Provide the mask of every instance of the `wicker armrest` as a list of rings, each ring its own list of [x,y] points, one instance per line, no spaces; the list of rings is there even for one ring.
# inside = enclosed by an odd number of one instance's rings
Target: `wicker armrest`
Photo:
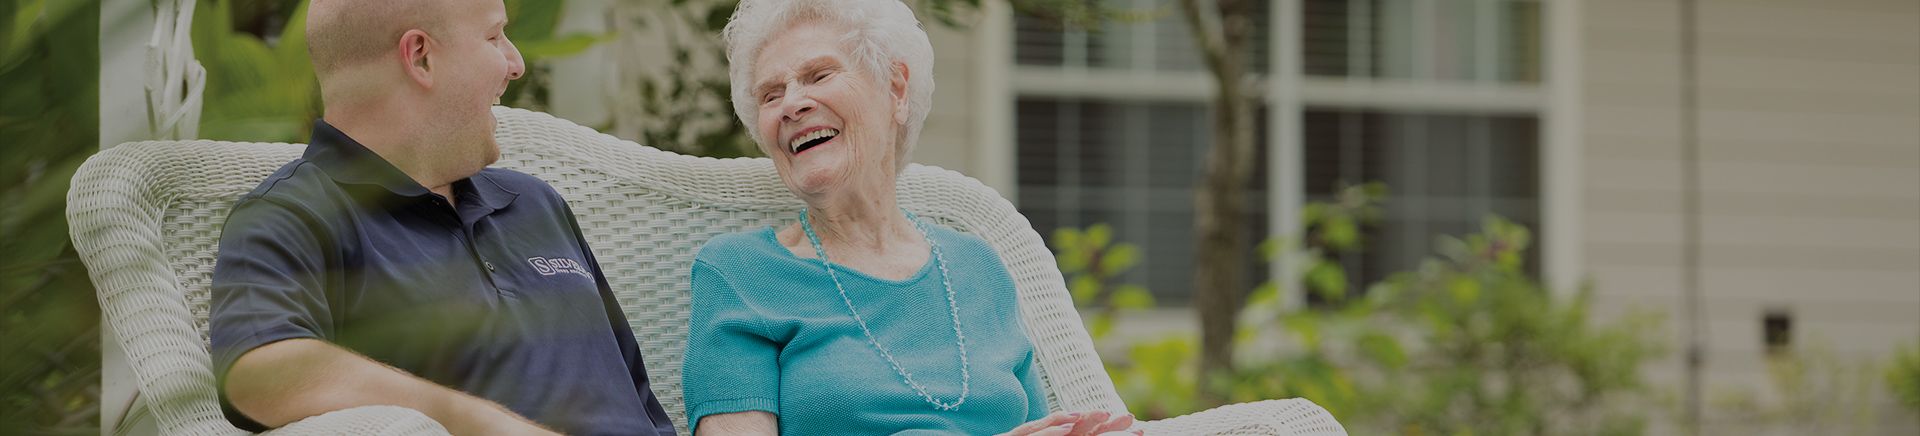
[[[396,406],[361,406],[332,412],[304,419],[262,434],[276,436],[301,435],[358,435],[381,436],[448,435],[448,431],[438,422],[415,410]]]
[[[1273,400],[1228,405],[1179,417],[1140,423],[1135,428],[1143,430],[1148,435],[1346,435],[1344,428],[1323,408],[1307,400],[1297,399]]]

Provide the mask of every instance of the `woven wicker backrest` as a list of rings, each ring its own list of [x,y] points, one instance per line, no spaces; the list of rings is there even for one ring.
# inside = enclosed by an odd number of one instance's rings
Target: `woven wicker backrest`
[[[221,417],[214,396],[206,338],[209,284],[221,227],[233,200],[302,151],[303,145],[187,141],[129,143],[96,155],[75,175],[68,212],[74,240],[97,286],[107,325],[116,334],[138,381],[140,392],[163,432],[205,434],[234,432]],[[496,107],[503,158],[496,166],[527,172],[554,185],[568,200],[639,341],[654,389],[683,433],[685,429],[680,373],[689,303],[689,267],[698,248],[714,235],[789,222],[802,204],[787,192],[767,159],[712,159],[680,155],[620,140],[542,113]],[[899,180],[899,203],[917,214],[986,239],[1001,255],[1016,283],[1027,333],[1034,342],[1050,405],[1055,411],[1123,408],[1070,301],[1052,255],[1022,215],[987,186],[950,170],[915,165]]]

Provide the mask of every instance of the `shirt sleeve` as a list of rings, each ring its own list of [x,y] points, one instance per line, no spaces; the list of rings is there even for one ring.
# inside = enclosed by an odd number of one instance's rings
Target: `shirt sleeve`
[[[778,415],[779,374],[777,357],[780,346],[764,327],[764,320],[741,299],[737,289],[712,265],[696,259],[691,274],[691,311],[683,367],[683,384],[690,431],[707,415],[749,411],[763,411]]]
[[[273,342],[298,338],[332,338],[334,331],[329,298],[323,285],[327,259],[317,225],[296,209],[266,199],[246,198],[237,203],[224,226],[212,279],[209,321],[210,348],[218,395],[224,414],[236,426],[253,431],[265,430],[264,426],[246,417],[233,408],[224,390],[227,374],[236,360],[248,351]]]

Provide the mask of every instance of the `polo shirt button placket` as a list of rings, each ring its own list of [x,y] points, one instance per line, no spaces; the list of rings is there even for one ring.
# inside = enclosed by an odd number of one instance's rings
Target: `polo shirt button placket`
[[[496,270],[493,264],[489,261],[483,261],[484,267],[490,272],[495,272]]]

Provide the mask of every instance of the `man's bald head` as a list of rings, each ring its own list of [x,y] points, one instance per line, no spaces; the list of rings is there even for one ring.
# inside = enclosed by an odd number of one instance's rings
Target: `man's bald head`
[[[306,32],[309,54],[318,77],[324,82],[329,74],[344,68],[383,58],[396,52],[400,38],[407,30],[420,29],[431,35],[444,35],[454,8],[454,0],[312,0],[306,19]]]

